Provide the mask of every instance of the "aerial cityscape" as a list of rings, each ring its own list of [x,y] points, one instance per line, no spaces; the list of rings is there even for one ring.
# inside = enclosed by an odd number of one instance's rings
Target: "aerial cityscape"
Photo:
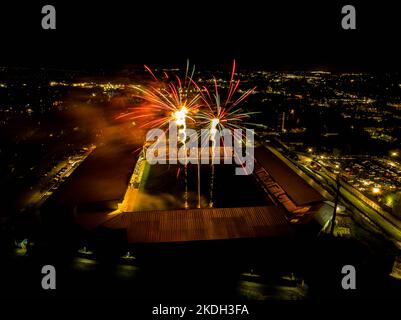
[[[4,278],[2,290],[17,297],[21,291],[44,295],[34,275],[44,263],[54,265],[61,276],[57,291],[60,296],[104,296],[112,289],[115,295],[140,298],[227,297],[243,301],[286,300],[304,300],[334,297],[343,298],[400,297],[401,286],[401,74],[397,72],[352,72],[320,70],[291,71],[243,68],[234,61],[228,68],[197,68],[186,61],[180,65],[134,65],[121,68],[89,68],[84,70],[36,67],[0,67],[1,183],[3,198],[0,220],[1,236],[1,257],[5,274],[19,274],[18,280]],[[160,137],[147,136],[152,128],[167,133],[170,123],[178,130],[174,148],[171,134],[156,155],[164,154],[166,161],[153,164],[148,157]],[[357,291],[343,290],[341,267],[352,264],[357,271]],[[192,136],[187,129],[191,129],[197,139],[201,129],[206,129],[206,163],[200,161],[201,146],[188,147]],[[245,135],[235,135],[227,153],[228,138],[220,136],[224,129],[242,129]],[[238,160],[251,155],[251,168]],[[254,133],[252,147],[245,131],[249,129]],[[235,146],[241,147],[245,154],[236,153]]]

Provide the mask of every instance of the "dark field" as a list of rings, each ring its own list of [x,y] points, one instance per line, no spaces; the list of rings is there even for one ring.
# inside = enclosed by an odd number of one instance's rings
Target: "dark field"
[[[185,204],[185,198],[186,182],[187,180],[188,200],[188,204],[189,208],[197,208],[198,202],[198,180],[197,176],[198,168],[196,165],[188,165],[187,170],[187,178],[185,178],[185,169],[183,165],[167,165],[154,165],[150,166],[149,173],[144,175],[144,180],[142,192],[139,201],[138,210],[163,210],[184,208]],[[235,175],[235,169],[234,165],[219,164],[221,165],[215,165],[214,171],[213,188],[212,195],[213,207],[220,208],[236,207],[259,206],[265,206],[271,204],[265,193],[259,186],[253,175],[243,176]],[[202,208],[208,207],[211,197],[212,165],[201,165],[200,172],[200,182],[201,204]]]

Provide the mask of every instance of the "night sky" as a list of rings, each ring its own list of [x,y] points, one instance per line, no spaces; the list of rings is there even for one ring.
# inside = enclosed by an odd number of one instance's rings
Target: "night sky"
[[[170,66],[183,66],[187,57],[200,66],[227,67],[235,57],[242,68],[292,69],[363,70],[379,70],[398,71],[401,65],[398,51],[401,27],[401,14],[397,9],[395,2],[383,1],[372,3],[351,1],[281,1],[277,4],[270,1],[240,1],[238,5],[232,1],[187,1],[182,4],[176,1],[164,1],[164,5],[153,1],[108,1],[104,3],[99,1],[50,1],[25,4],[21,1],[11,4],[0,3],[0,35],[1,39],[0,64],[18,66],[34,65],[59,67],[94,66],[104,67],[131,64],[144,64]],[[57,30],[41,30],[41,7],[46,4],[53,4],[57,11]],[[357,14],[357,30],[342,30],[341,25],[341,7],[347,4],[355,5]]]

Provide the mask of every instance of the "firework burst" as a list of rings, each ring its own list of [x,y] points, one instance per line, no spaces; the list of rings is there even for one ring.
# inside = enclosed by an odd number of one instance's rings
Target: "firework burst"
[[[217,142],[217,134],[223,130],[245,129],[248,125],[257,125],[249,122],[251,115],[258,112],[247,112],[241,108],[241,103],[255,91],[256,87],[252,88],[241,93],[237,99],[233,97],[238,96],[240,80],[235,79],[236,62],[233,62],[227,94],[224,99],[220,93],[218,81],[213,77],[213,86],[209,88],[205,86],[200,87],[193,79],[195,67],[189,73],[189,62],[188,62],[184,78],[177,76],[170,77],[165,71],[159,79],[149,67],[144,66],[154,80],[150,86],[136,86],[137,92],[134,96],[141,99],[144,103],[116,117],[116,119],[123,119],[136,121],[142,119],[146,121],[140,128],[162,128],[168,126],[169,121],[174,121],[178,130],[178,141],[185,150],[187,137],[186,129],[189,122],[196,129],[209,129],[210,135],[205,138],[211,140],[212,173],[210,183],[210,199],[209,206],[213,206],[214,161]],[[185,207],[188,208],[187,166],[185,158],[184,174],[185,180]],[[199,152],[198,148],[198,208],[200,208],[200,173]],[[244,142],[243,136],[234,131],[234,139]],[[180,168],[177,169],[177,180],[180,175]]]
[[[146,123],[140,126],[143,128],[165,127],[171,119],[176,122],[177,126],[182,126],[186,128],[186,121],[189,119],[194,122],[192,115],[198,110],[200,94],[194,88],[192,78],[195,69],[193,68],[191,74],[189,74],[189,64],[188,62],[185,76],[182,80],[179,76],[170,77],[165,71],[162,79],[157,78],[153,72],[149,67],[145,66],[145,68],[151,75],[154,80],[154,84],[144,87],[140,86],[136,86],[138,93],[133,96],[141,99],[145,102],[140,106],[131,109],[127,112],[119,115],[115,119],[123,119],[132,120],[145,119]]]
[[[258,112],[247,112],[242,109],[240,105],[245,99],[255,91],[256,87],[250,89],[246,91],[238,98],[234,100],[233,98],[240,84],[240,80],[234,80],[236,64],[234,59],[227,96],[224,100],[219,91],[219,86],[215,77],[213,78],[214,90],[210,90],[206,86],[200,87],[194,82],[193,83],[200,93],[201,99],[201,103],[203,107],[196,115],[198,125],[203,126],[210,126],[211,131],[215,132],[220,131],[223,129],[243,129],[248,125],[255,125],[252,123],[248,122],[252,114],[257,113]]]
[[[184,207],[188,209],[188,190],[187,157],[186,146],[187,134],[186,132],[188,119],[194,122],[193,114],[197,112],[199,106],[198,102],[201,94],[194,88],[192,78],[196,67],[192,68],[191,74],[189,74],[189,61],[187,61],[187,66],[184,79],[182,79],[178,76],[171,77],[164,71],[163,78],[159,79],[150,68],[145,65],[145,69],[149,72],[155,83],[146,87],[137,86],[138,93],[134,96],[141,99],[145,102],[140,106],[134,108],[125,113],[118,116],[117,119],[135,120],[144,119],[146,124],[141,125],[142,128],[162,128],[168,126],[170,121],[174,121],[178,130],[178,142],[184,149],[184,179],[185,183],[184,202]],[[177,180],[181,171],[179,167],[177,170]]]
[[[234,80],[235,74],[236,64],[234,59],[228,90],[227,97],[223,100],[219,90],[219,86],[216,78],[213,78],[214,89],[210,90],[206,86],[200,87],[194,82],[193,83],[200,93],[202,107],[196,115],[197,124],[201,127],[208,127],[210,131],[209,138],[211,142],[211,170],[212,170],[209,190],[210,194],[209,206],[213,208],[214,164],[217,134],[225,129],[233,130],[234,129],[246,129],[246,126],[257,125],[248,121],[252,115],[258,112],[247,112],[242,109],[240,105],[245,99],[255,91],[256,87],[250,89],[242,93],[239,98],[233,99],[239,87],[240,80]],[[244,142],[243,136],[234,131],[234,139]]]

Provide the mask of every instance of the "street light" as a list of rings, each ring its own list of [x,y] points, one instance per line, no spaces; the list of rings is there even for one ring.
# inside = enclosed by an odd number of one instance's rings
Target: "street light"
[[[373,189],[372,187],[372,191],[375,195],[376,194],[380,193],[380,188],[376,187],[374,187]]]
[[[399,155],[397,151],[393,151],[392,153],[391,151],[391,156],[393,157],[397,157]]]

